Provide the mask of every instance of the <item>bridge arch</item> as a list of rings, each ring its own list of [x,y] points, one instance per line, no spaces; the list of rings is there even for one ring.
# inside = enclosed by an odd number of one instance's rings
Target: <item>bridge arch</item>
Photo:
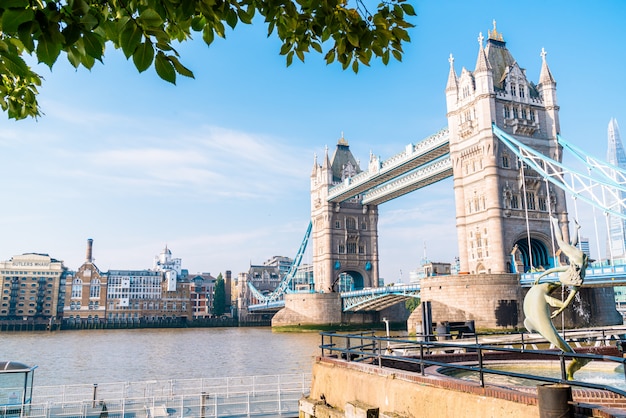
[[[332,292],[340,292],[357,290],[361,290],[366,287],[372,287],[372,283],[366,283],[365,275],[362,273],[354,269],[344,269],[338,273],[333,283],[332,288]]]
[[[509,264],[510,268],[509,272],[520,273],[529,272],[531,269],[546,270],[553,267],[553,258],[548,239],[530,236],[530,244],[527,236],[521,236],[515,242],[511,252],[512,262]]]

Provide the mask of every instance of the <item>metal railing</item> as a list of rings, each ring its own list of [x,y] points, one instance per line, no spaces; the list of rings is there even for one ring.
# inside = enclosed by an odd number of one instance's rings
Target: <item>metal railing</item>
[[[623,367],[626,380],[626,358],[620,357],[594,354],[570,353],[546,349],[529,349],[528,346],[549,345],[544,339],[526,337],[516,341],[520,348],[515,348],[509,339],[500,343],[478,344],[478,335],[465,339],[449,340],[445,342],[429,341],[432,336],[418,336],[413,339],[409,338],[380,337],[371,332],[352,334],[343,334],[331,332],[321,332],[321,357],[338,357],[350,362],[359,362],[388,367],[418,371],[424,376],[430,366],[439,366],[447,370],[471,372],[477,374],[480,385],[484,387],[487,375],[498,375],[544,383],[564,383],[574,386],[608,391],[626,397],[626,391],[612,386],[575,380],[567,380],[566,369],[566,361],[576,358],[607,362],[612,362]],[[507,353],[514,356],[516,362],[522,356],[529,360],[533,357],[558,361],[560,368],[560,377],[521,373],[492,368],[486,360],[489,353]],[[453,354],[465,354],[464,360],[460,362],[435,354]],[[610,333],[603,330],[604,345],[613,340],[609,337]],[[598,342],[600,337],[596,336],[593,342]],[[625,329],[615,331],[623,333]]]
[[[140,382],[123,382],[87,385],[72,385],[35,387],[33,393],[33,403],[26,405],[10,405],[0,406],[0,416],[40,418],[59,417],[83,418],[88,417],[196,417],[206,418],[231,417],[298,417],[298,400],[310,392],[311,373],[297,374],[217,378],[209,379],[159,380]]]

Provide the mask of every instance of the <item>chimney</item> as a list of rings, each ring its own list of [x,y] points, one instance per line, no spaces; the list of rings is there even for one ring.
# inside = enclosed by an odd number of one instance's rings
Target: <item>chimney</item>
[[[92,251],[93,239],[89,238],[87,241],[86,261],[86,262],[91,263],[92,263]]]

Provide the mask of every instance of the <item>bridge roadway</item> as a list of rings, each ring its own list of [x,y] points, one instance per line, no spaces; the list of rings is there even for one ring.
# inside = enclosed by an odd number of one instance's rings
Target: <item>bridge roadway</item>
[[[448,177],[452,177],[452,166],[449,157],[449,130],[445,128],[440,131],[416,144],[409,144],[404,151],[382,162],[375,157],[371,159],[368,170],[360,173],[329,189],[328,202],[341,202],[362,194],[363,204],[379,204],[400,196]]]
[[[387,286],[345,292],[341,292],[342,308],[344,312],[371,311],[380,311],[395,304],[413,297],[419,297],[420,289],[420,283],[412,283],[414,284]],[[603,287],[626,286],[626,265],[618,265],[614,266],[588,267],[583,287]],[[279,301],[269,302],[248,306],[250,312],[276,312],[285,306],[284,299]],[[521,274],[520,283],[522,287],[529,288],[543,272]],[[558,281],[558,273],[553,273],[541,278],[542,282],[549,281]]]

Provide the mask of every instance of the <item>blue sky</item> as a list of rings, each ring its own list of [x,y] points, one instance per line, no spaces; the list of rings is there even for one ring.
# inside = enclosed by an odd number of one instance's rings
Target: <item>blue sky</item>
[[[0,215],[0,260],[26,252],[46,252],[75,270],[84,261],[87,238],[94,238],[94,256],[99,269],[147,268],[166,244],[189,271],[218,273],[230,269],[235,275],[276,255],[295,256],[310,218],[309,178],[315,153],[322,156],[327,145],[332,152],[342,132],[356,158],[366,162],[371,151],[385,159],[446,126],[445,86],[452,52],[458,74],[464,66],[472,71],[477,57],[479,32],[488,33],[494,18],[511,52],[533,81],[537,82],[541,64],[540,50],[545,47],[549,66],[557,82],[562,136],[594,155],[605,157],[607,124],[612,116],[626,129],[624,72],[626,68],[626,1],[583,2],[531,0],[521,3],[480,1],[413,2],[418,14],[402,63],[374,64],[355,75],[335,65],[326,66],[321,55],[314,53],[286,69],[277,38],[266,38],[266,28],[260,21],[251,26],[239,26],[208,48],[200,38],[180,46],[181,61],[195,72],[196,80],[179,78],[177,87],[161,81],[151,69],[140,75],[118,50],[108,47],[105,62],[89,70],[74,70],[62,56],[51,73],[45,66],[37,69],[45,78],[39,99],[45,115],[36,121],[9,121],[4,114],[0,119],[0,176],[3,180]],[[408,281],[409,271],[417,268],[425,248],[430,259],[451,262],[457,253],[452,182],[447,180],[380,206],[379,230],[380,272],[387,282]],[[584,236],[595,236],[593,230],[583,229]],[[583,228],[593,222],[582,220]]]

